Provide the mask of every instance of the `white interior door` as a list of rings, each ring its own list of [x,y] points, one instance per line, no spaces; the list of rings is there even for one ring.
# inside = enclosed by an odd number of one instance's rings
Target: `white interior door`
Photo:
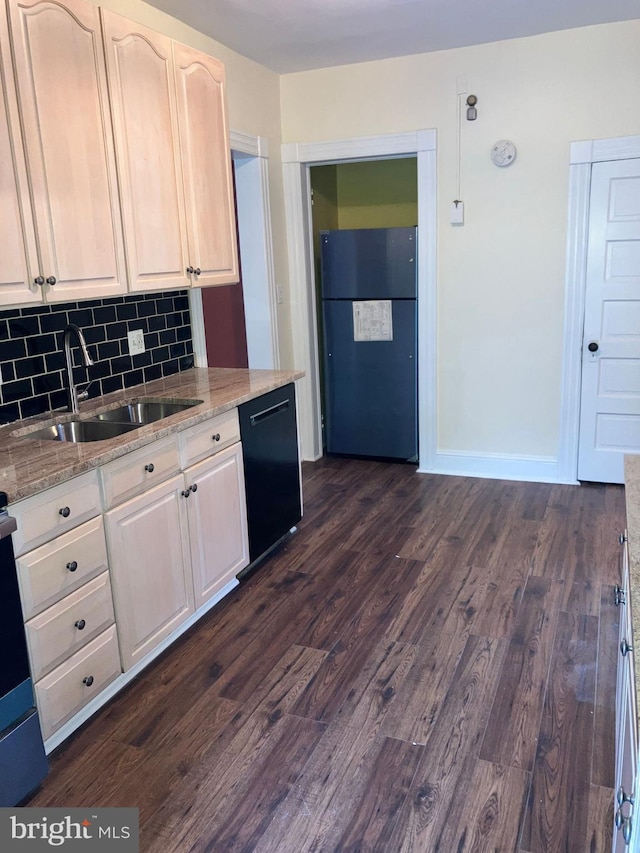
[[[582,376],[578,474],[580,480],[615,483],[623,483],[623,459],[625,453],[640,453],[640,159],[593,164],[590,205],[584,328],[582,359]]]

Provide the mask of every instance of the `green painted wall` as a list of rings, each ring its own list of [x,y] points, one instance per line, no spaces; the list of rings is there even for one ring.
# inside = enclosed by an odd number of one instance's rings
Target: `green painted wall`
[[[374,228],[412,226],[417,224],[417,162],[415,158],[401,159],[342,164],[337,165],[338,227],[342,229],[357,228]]]

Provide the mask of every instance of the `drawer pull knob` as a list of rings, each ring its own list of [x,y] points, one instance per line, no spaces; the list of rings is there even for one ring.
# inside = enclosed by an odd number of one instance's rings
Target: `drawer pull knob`
[[[620,644],[620,650],[622,655],[625,656],[629,652],[633,652],[633,646],[628,643],[626,639],[623,639]]]
[[[88,676],[83,679],[83,684],[84,684],[88,687],[92,686],[94,682],[94,680],[93,676]]]
[[[194,484],[190,486],[190,491],[194,492],[195,493],[197,491],[198,487],[197,483],[194,483]]]
[[[181,494],[184,498],[188,498],[191,492],[190,493],[190,489],[186,489],[181,492]]]
[[[74,572],[78,569],[78,565],[77,561],[71,561],[66,564],[67,571]]]
[[[84,619],[80,619],[74,623],[75,627],[79,630],[83,630],[84,629],[86,625],[86,621]]]
[[[149,473],[153,473],[155,469],[155,467],[153,463],[149,463],[144,466],[144,470],[148,472]]]
[[[215,442],[219,442],[221,438],[221,437],[220,433],[217,433],[212,436],[212,440]]]
[[[59,509],[59,514],[64,518],[68,518],[70,514],[70,507],[66,506]]]

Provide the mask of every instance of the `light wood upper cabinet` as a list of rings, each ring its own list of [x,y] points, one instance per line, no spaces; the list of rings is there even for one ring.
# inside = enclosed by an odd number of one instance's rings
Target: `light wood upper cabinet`
[[[201,272],[194,276],[193,285],[203,286],[238,282],[238,262],[230,152],[228,140],[224,64],[185,45],[173,42],[175,65],[180,140],[183,159],[183,172],[189,242],[189,263]]]
[[[102,8],[103,31],[117,155],[130,289],[134,291],[189,287],[186,223],[177,123],[175,90],[171,39]]]
[[[2,262],[0,269],[0,305],[21,304],[40,301],[42,297],[39,287],[32,282],[38,274],[38,261],[35,243],[35,232],[30,202],[11,62],[7,24],[4,13],[0,13],[0,79],[2,87],[0,93],[0,199],[0,255]]]
[[[91,297],[104,297],[126,292],[124,256],[110,116],[98,8],[81,0],[9,0],[8,6],[18,97],[40,259],[40,274],[45,280],[44,291],[47,301],[65,301]]]

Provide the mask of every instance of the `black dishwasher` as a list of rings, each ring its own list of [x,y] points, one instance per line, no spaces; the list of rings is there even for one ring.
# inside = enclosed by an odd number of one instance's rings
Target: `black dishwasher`
[[[301,500],[295,400],[295,385],[292,383],[238,406],[244,464],[250,560],[249,568],[240,573],[239,578],[288,533],[301,520]]]

